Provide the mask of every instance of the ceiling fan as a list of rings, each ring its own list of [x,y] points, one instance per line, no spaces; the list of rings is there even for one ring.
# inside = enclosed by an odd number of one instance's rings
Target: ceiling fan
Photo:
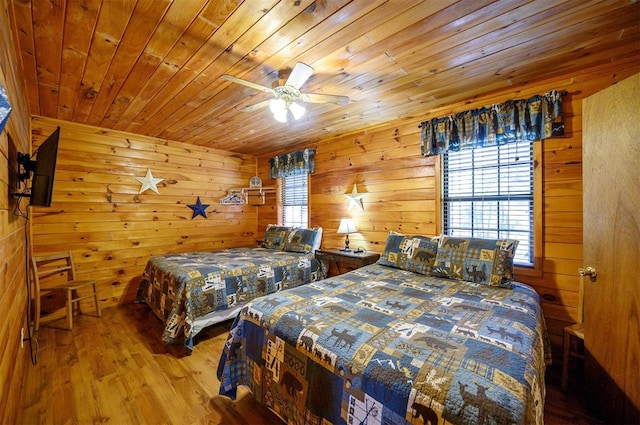
[[[301,118],[307,110],[298,102],[317,103],[332,103],[337,105],[344,106],[348,104],[349,100],[347,96],[334,95],[315,93],[304,93],[300,91],[300,87],[304,84],[314,71],[312,67],[302,62],[298,62],[291,71],[284,84],[280,84],[281,79],[274,83],[274,87],[270,88],[227,74],[223,74],[221,78],[240,84],[271,94],[274,98],[257,103],[246,107],[241,110],[244,112],[251,112],[259,109],[268,106],[273,114],[275,119],[280,122],[287,122],[288,111],[290,111],[296,120]],[[279,76],[284,75],[284,71],[280,71]]]

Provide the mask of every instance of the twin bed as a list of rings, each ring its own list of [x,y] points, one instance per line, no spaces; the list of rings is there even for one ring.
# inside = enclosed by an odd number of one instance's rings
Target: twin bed
[[[528,285],[512,281],[513,258],[518,242],[514,240],[389,235],[379,262],[330,279],[319,280],[320,267],[312,256],[320,244],[321,230],[297,229],[269,226],[261,248],[224,250],[216,253],[180,254],[152,258],[146,268],[139,295],[165,322],[164,341],[193,346],[193,336],[205,325],[235,317],[217,369],[221,395],[235,398],[237,386],[247,385],[255,397],[289,424],[474,424],[479,423],[514,424],[542,424],[545,392],[544,374],[551,355],[538,294]]]
[[[193,349],[195,336],[205,327],[235,317],[240,309],[249,301],[258,297],[312,282],[318,279],[320,270],[313,253],[319,248],[322,236],[322,228],[306,229],[269,225],[265,232],[261,246],[224,249],[219,251],[171,254],[150,257],[142,275],[137,295],[137,301],[146,303],[165,325],[162,337],[163,342],[174,344],[184,344],[188,350]]]
[[[235,397],[238,385],[247,385],[256,399],[267,406],[289,424],[421,424],[462,423],[531,424],[543,422],[544,370],[550,358],[544,322],[537,293],[530,287],[512,280],[513,256],[518,241],[443,237],[438,240],[417,236],[390,235],[379,262],[351,272],[256,299],[244,306],[234,321],[219,363],[220,394]]]

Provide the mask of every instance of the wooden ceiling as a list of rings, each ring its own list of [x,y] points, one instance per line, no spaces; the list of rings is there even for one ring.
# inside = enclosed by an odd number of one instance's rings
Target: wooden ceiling
[[[261,154],[398,119],[420,119],[431,110],[510,87],[515,87],[640,54],[640,1],[526,0],[351,0],[49,0],[11,0],[12,12],[32,114],[250,154]],[[348,106],[306,103],[307,112],[302,119],[282,124],[275,121],[268,108],[248,113],[240,109],[269,98],[269,94],[219,78],[226,73],[269,87],[278,79],[278,70],[293,66],[300,60],[316,69],[301,91],[349,96]]]

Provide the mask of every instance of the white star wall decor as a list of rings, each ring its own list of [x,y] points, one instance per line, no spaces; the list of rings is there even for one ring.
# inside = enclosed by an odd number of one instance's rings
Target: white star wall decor
[[[159,194],[158,187],[157,189],[157,184],[164,180],[160,178],[154,178],[152,174],[150,169],[147,170],[145,177],[134,177],[141,183],[141,187],[138,193],[142,193],[148,189],[152,189],[155,193]]]
[[[362,202],[362,198],[367,194],[363,193],[358,193],[357,188],[357,184],[356,186],[355,182],[351,193],[349,193],[345,194],[349,201],[349,206],[348,210],[350,210],[352,206],[358,207],[360,211],[364,211],[364,208]]]

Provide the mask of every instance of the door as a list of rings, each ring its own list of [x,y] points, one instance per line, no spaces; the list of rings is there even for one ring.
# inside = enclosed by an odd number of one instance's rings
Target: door
[[[585,384],[589,405],[594,407],[606,423],[640,423],[640,143],[640,73],[583,100],[583,254],[584,266],[594,266],[598,275],[594,278],[585,277],[584,298],[585,358]]]

